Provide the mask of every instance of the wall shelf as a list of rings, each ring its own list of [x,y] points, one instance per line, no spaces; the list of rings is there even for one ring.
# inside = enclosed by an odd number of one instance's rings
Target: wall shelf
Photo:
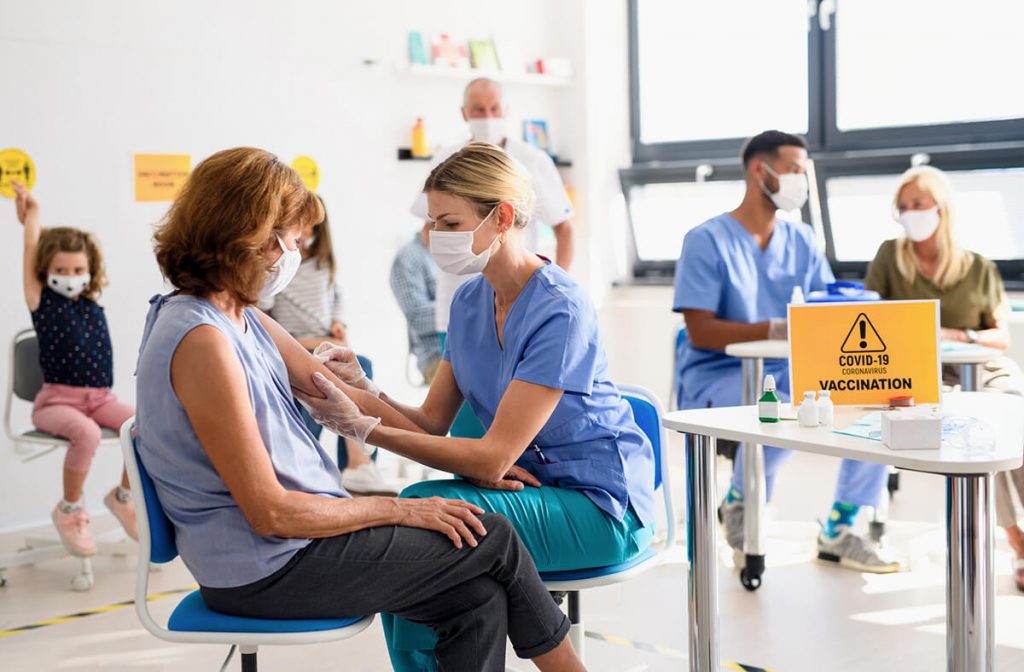
[[[421,64],[404,64],[396,66],[396,72],[403,75],[418,77],[428,77],[460,80],[466,82],[478,77],[487,77],[499,82],[554,87],[565,87],[571,83],[571,78],[547,74],[529,73],[511,73],[487,70],[450,68],[451,67]]]

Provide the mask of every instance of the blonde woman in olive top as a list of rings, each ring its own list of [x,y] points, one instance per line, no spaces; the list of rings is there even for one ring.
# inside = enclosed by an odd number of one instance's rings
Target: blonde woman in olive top
[[[941,340],[977,344],[1005,352],[1009,346],[1009,334],[1006,324],[1009,308],[1002,281],[994,263],[981,255],[958,246],[953,234],[952,191],[944,174],[936,168],[923,166],[910,169],[903,176],[896,190],[894,208],[904,232],[903,237],[883,242],[868,269],[866,286],[888,300],[940,299]],[[1023,467],[996,476],[997,523],[1004,528],[1015,555],[1014,576],[1018,589],[1024,592],[1024,533],[1016,522],[1021,518],[1010,490],[1024,503],[1024,471]],[[1004,356],[986,364],[981,378],[985,390],[1021,394],[1024,389],[1024,377],[1015,361]],[[958,373],[953,367],[943,366],[943,378],[946,385],[959,384]]]

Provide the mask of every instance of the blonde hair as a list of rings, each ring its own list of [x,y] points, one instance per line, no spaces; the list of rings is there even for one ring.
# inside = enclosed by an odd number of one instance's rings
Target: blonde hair
[[[95,301],[99,296],[103,287],[108,284],[101,249],[93,234],[75,228],[65,227],[45,228],[40,235],[36,250],[35,263],[35,273],[40,282],[46,287],[48,270],[53,258],[60,252],[73,253],[82,252],[86,254],[91,279],[89,284],[82,293],[84,297]]]
[[[432,170],[423,187],[423,193],[435,191],[463,198],[472,203],[478,215],[482,217],[503,201],[513,205],[515,213],[514,225],[518,228],[525,228],[532,217],[535,198],[530,179],[523,167],[500,148],[487,143],[471,142]]]
[[[952,189],[947,178],[943,172],[931,166],[917,166],[908,170],[902,175],[894,195],[893,204],[894,210],[898,209],[898,200],[904,188],[911,184],[915,184],[936,202],[940,220],[936,235],[939,256],[935,274],[931,281],[940,289],[945,289],[959,282],[969,270],[969,253],[958,245],[953,235],[953,218]],[[918,272],[918,261],[913,242],[906,236],[897,241],[895,258],[897,270],[908,283],[912,283]]]

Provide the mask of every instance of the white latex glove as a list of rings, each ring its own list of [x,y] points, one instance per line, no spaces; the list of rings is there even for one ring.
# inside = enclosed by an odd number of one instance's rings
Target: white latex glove
[[[788,340],[788,320],[785,318],[770,318],[769,323],[768,338],[772,340]]]
[[[313,352],[314,356],[325,364],[327,368],[344,382],[379,397],[381,390],[373,381],[368,378],[359,363],[354,351],[347,347],[338,345],[326,341],[319,344]]]
[[[380,418],[364,416],[354,402],[321,373],[315,372],[312,378],[314,384],[326,398],[321,398],[309,395],[300,390],[295,390],[294,394],[304,405],[317,423],[340,435],[361,443],[364,454],[372,454],[376,448],[366,445],[366,439],[376,426],[382,422]]]

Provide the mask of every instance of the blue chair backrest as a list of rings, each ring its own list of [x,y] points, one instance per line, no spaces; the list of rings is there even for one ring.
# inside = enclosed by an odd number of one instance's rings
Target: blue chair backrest
[[[150,561],[154,563],[164,563],[172,561],[178,556],[173,525],[166,515],[159,501],[154,484],[139,456],[136,443],[137,439],[133,437],[132,446],[142,488],[142,494],[144,498],[150,535]]]
[[[661,421],[656,407],[645,399],[627,394],[622,394],[631,406],[636,423],[649,439],[653,447],[655,468],[655,488],[660,487],[662,482],[661,465]]]
[[[688,335],[686,327],[679,327],[676,335],[674,347],[674,355],[672,373],[672,393],[675,402],[672,408],[679,408],[683,395],[680,366],[681,359],[685,350],[689,344]]]

